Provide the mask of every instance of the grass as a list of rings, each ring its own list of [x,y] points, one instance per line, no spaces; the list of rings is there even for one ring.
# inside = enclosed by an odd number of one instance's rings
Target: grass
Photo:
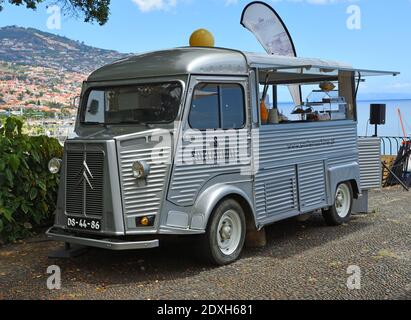
[[[395,252],[385,249],[378,251],[376,258],[379,259],[389,258],[394,259],[399,259],[399,257]]]

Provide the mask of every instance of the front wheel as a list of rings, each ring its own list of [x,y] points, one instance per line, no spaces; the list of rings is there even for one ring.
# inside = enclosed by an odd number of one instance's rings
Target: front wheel
[[[226,265],[231,263],[238,259],[242,251],[245,242],[246,226],[244,213],[242,208],[234,199],[227,199],[218,205],[215,209],[210,219],[206,233],[202,240],[202,256],[215,265]]]
[[[327,210],[323,210],[323,216],[327,224],[331,226],[337,226],[341,225],[350,221],[351,217],[352,208],[353,200],[353,191],[350,183],[345,182],[338,185],[335,195],[334,205]]]

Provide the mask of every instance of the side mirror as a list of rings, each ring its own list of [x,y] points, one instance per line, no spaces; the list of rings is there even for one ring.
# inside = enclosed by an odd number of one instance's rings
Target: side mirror
[[[72,99],[72,103],[71,106],[74,110],[75,107],[75,109],[79,108],[80,96],[76,96],[76,97]]]
[[[95,100],[92,100],[90,105],[89,110],[88,112],[93,115],[96,115],[98,113],[99,107],[99,101],[94,99]]]

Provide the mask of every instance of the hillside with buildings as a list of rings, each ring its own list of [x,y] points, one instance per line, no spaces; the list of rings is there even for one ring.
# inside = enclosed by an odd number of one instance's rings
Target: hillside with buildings
[[[65,112],[75,112],[71,108],[73,99],[80,94],[81,84],[87,76],[87,74],[67,71],[61,73],[56,69],[38,66],[19,65],[7,62],[0,62],[0,108],[5,112],[21,112],[23,108],[24,112],[37,111],[54,113]]]
[[[44,117],[54,117],[62,115],[73,115],[77,112],[72,106],[73,99],[80,94],[81,84],[87,77],[89,73],[101,66],[125,57],[125,55],[114,51],[94,48],[72,40],[34,29],[13,26],[0,28],[0,114],[17,114],[40,115]]]
[[[13,26],[0,28],[0,60],[6,62],[14,63],[22,65],[51,68],[62,71],[85,73],[89,73],[99,67],[124,57],[125,55],[113,50],[106,50],[92,47],[78,41],[71,40],[67,38],[44,32],[31,28],[25,28]]]

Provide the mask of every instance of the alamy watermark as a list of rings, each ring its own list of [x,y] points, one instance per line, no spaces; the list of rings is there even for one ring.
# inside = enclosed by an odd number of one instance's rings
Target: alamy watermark
[[[361,6],[353,4],[348,6],[346,10],[348,17],[346,21],[346,25],[347,29],[352,30],[361,30],[362,26],[362,15]],[[47,22],[46,20],[46,25],[49,30],[61,30],[62,26],[62,10],[60,6],[56,5],[52,5],[47,7],[46,11],[48,15]]]
[[[51,275],[47,278],[46,286],[47,285],[48,290],[60,290],[61,288],[61,271],[60,267],[56,265],[52,265],[47,268],[47,274]]]
[[[56,5],[52,5],[48,7],[47,8],[47,13],[49,16],[47,20],[46,25],[49,30],[61,30],[61,16],[62,18],[61,10],[60,6]]]
[[[202,166],[208,169],[232,168],[239,169],[240,175],[255,175],[259,169],[259,129],[250,130],[245,128],[226,130],[220,129],[202,130],[188,129],[181,135],[172,135],[169,131],[165,130],[160,131],[150,139],[156,144],[151,153],[151,162],[156,165],[163,164],[172,164],[174,161],[174,166]],[[176,122],[174,132],[180,132],[181,122]],[[174,155],[164,150],[176,150]]]
[[[351,5],[347,8],[346,12],[349,16],[346,21],[346,25],[349,30],[360,30],[362,27],[362,15],[360,6],[356,5]]]
[[[361,290],[361,286],[362,274],[360,266],[352,265],[347,268],[347,275],[349,275],[348,279],[347,280],[347,288],[350,290]]]

